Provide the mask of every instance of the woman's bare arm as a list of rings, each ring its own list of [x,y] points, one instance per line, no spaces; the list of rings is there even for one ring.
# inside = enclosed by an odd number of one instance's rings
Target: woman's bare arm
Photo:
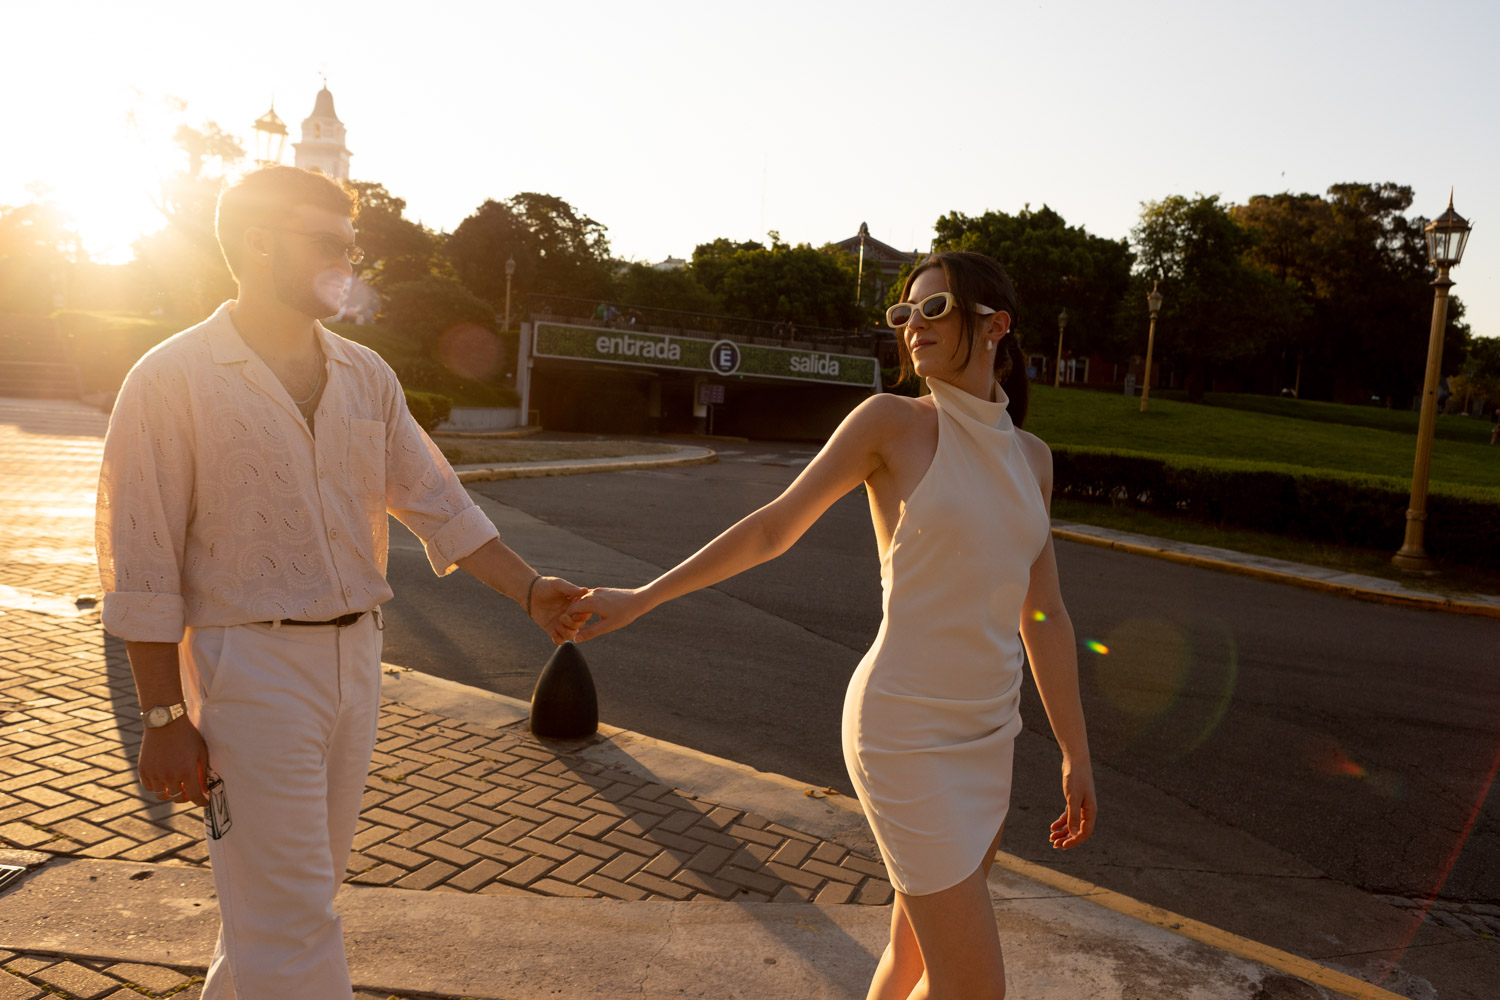
[[[784,553],[838,499],[869,478],[884,463],[885,445],[899,429],[903,402],[880,395],[865,401],[847,417],[818,455],[777,499],[747,516],[684,561],[644,587],[633,590],[595,590],[572,606],[571,613],[598,615],[598,620],[577,634],[581,642],[617,629],[668,601],[722,581]]]
[[[1020,629],[1038,691],[1052,729],[1061,747],[1065,812],[1051,825],[1052,846],[1066,849],[1085,842],[1092,833],[1098,811],[1079,684],[1076,635],[1062,598],[1053,542],[1050,534],[1041,553],[1032,565]],[[1028,450],[1049,508],[1052,484],[1051,454],[1039,440],[1029,436]]]

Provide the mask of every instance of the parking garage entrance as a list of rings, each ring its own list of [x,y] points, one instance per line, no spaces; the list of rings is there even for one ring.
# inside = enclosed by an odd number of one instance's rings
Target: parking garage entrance
[[[707,433],[767,439],[824,440],[858,402],[880,389],[877,358],[844,344],[844,350],[826,350],[815,341],[776,340],[737,333],[694,336],[691,330],[669,333],[652,329],[543,321],[523,326],[523,348],[529,355],[529,409],[537,412],[541,425],[550,429],[612,433]]]

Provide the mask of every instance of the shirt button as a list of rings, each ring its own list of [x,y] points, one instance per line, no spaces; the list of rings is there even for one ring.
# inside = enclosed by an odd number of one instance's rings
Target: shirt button
[[[352,587],[347,585],[344,589],[344,596],[348,597],[352,596]]]
[[[337,529],[330,529],[329,534],[330,539],[338,539],[338,533]]]

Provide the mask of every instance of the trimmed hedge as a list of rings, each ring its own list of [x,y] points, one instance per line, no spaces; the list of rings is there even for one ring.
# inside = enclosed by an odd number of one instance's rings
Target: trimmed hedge
[[[1395,550],[1402,542],[1410,493],[1410,481],[1277,464],[1180,456],[1159,456],[1112,449],[1054,446],[1055,491],[1070,498],[1113,503],[1230,527],[1273,532],[1362,548]],[[1429,489],[1426,549],[1433,557],[1485,568],[1500,568],[1500,490],[1432,482]]]
[[[447,421],[451,413],[452,401],[450,397],[440,394],[409,390],[404,390],[407,406],[416,422],[429,434],[433,433],[439,425]]]

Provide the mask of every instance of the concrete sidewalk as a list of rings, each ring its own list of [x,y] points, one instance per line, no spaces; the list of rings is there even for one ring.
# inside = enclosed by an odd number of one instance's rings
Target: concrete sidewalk
[[[388,665],[380,732],[340,911],[345,917],[351,965],[361,997],[861,997],[886,936],[893,893],[857,804],[823,790],[606,726],[593,738],[572,743],[538,742],[526,729],[524,703]],[[123,644],[103,633],[89,595],[98,590],[92,550],[93,495],[105,418],[78,405],[0,399],[0,693],[0,841],[0,862],[28,869],[0,897],[0,998],[196,996],[217,927],[199,811],[144,797],[133,772],[141,728]],[[1391,997],[1385,989],[1002,854],[990,882],[1014,997]]]

